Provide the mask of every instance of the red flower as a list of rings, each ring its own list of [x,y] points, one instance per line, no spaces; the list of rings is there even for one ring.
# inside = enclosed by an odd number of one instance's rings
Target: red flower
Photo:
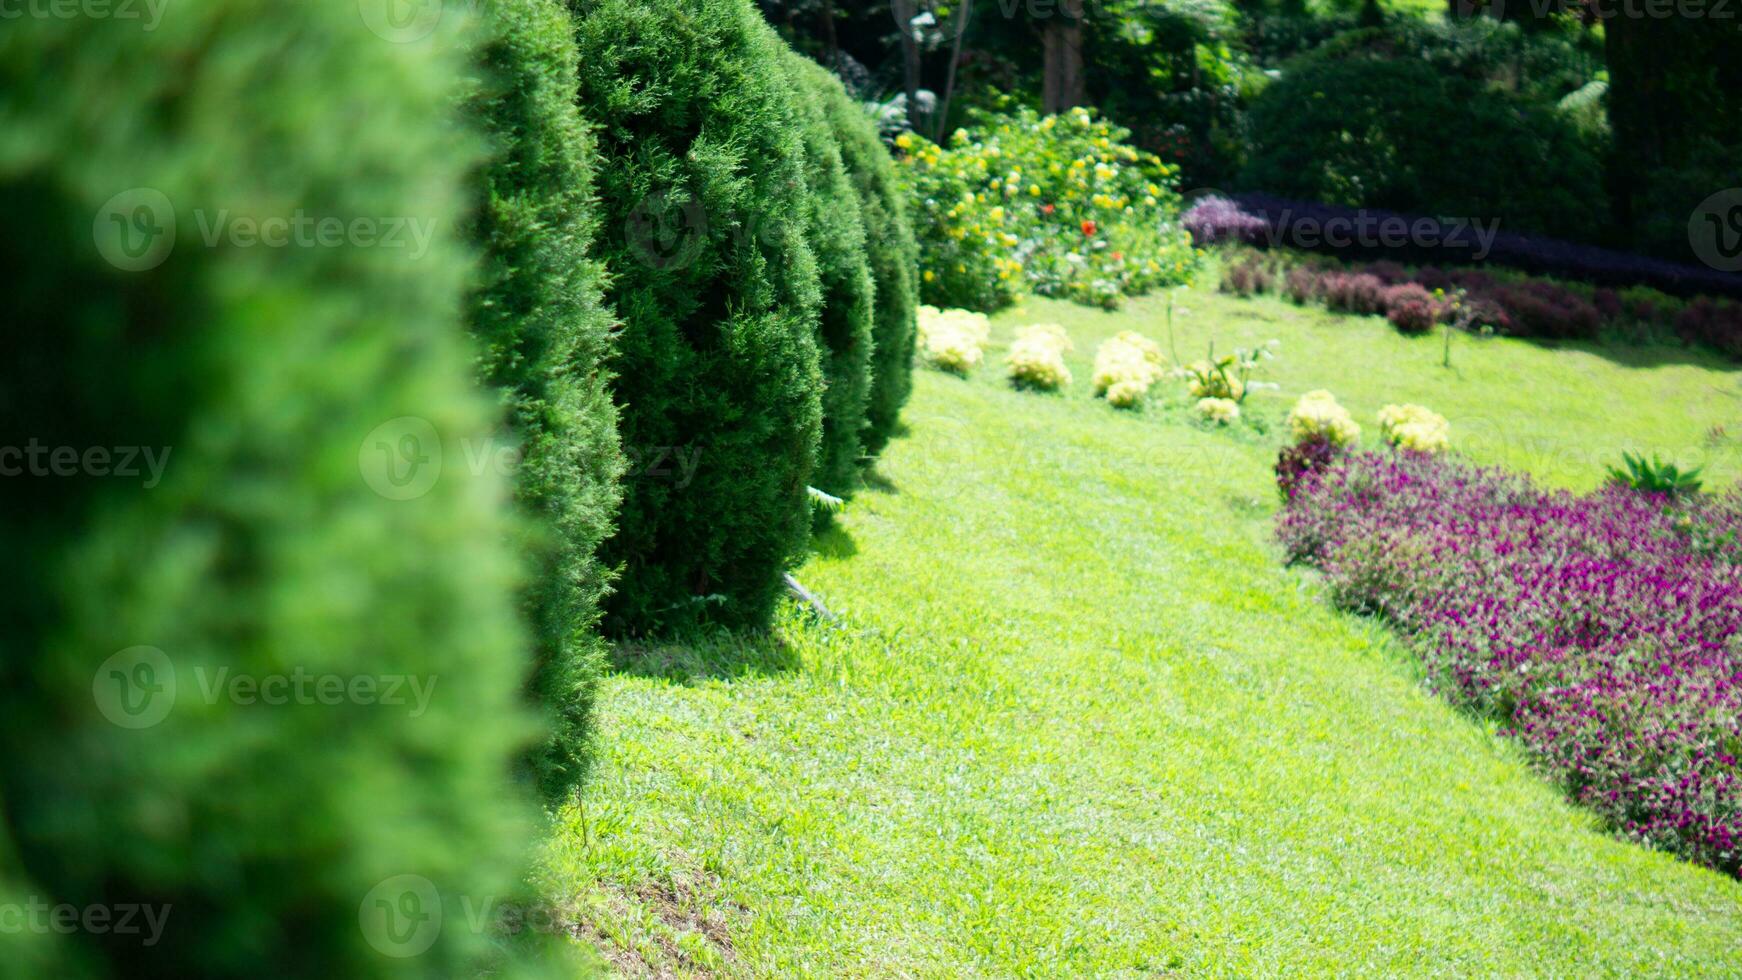
[[[1113,251],[1110,258],[1114,261],[1122,261],[1123,256],[1121,251]]]
[[[1045,214],[1052,214],[1055,206],[1049,203],[1042,205],[1041,211]]]
[[[1096,233],[1097,227],[1096,223],[1092,220],[1084,220],[1081,225],[1082,233],[1086,236],[1092,236]]]

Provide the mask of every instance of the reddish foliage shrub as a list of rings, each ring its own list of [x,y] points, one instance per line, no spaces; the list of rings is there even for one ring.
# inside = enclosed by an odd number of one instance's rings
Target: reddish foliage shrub
[[[1381,311],[1384,286],[1383,282],[1375,276],[1363,273],[1331,273],[1322,279],[1322,291],[1326,307],[1336,311],[1360,314],[1373,314]]]
[[[1428,333],[1437,322],[1448,321],[1472,328],[1484,325],[1503,335],[1594,341],[1606,325],[1635,333],[1641,325],[1654,325],[1689,342],[1708,346],[1735,357],[1742,357],[1742,304],[1705,297],[1686,303],[1646,289],[1643,296],[1602,286],[1587,293],[1548,279],[1500,279],[1483,270],[1424,266],[1412,273],[1394,261],[1381,261],[1343,271],[1324,270],[1309,261],[1274,270],[1258,256],[1248,255],[1229,267],[1221,290],[1243,296],[1278,291],[1295,304],[1322,302],[1329,310],[1359,314],[1382,313],[1403,333]],[[1448,304],[1432,299],[1435,289],[1450,294],[1462,290],[1462,312],[1451,320]]]
[[[1555,339],[1596,339],[1601,319],[1597,308],[1573,291],[1557,284],[1544,281],[1529,281],[1498,286],[1490,295],[1495,302],[1506,309],[1512,322],[1512,331],[1519,335]]]
[[[1272,274],[1260,259],[1254,256],[1250,256],[1227,268],[1223,276],[1219,287],[1220,291],[1244,297],[1270,292],[1273,286]]]
[[[1685,340],[1708,345],[1732,356],[1742,355],[1742,307],[1732,303],[1723,303],[1707,298],[1701,298],[1689,303],[1675,318],[1676,333]]]
[[[1318,270],[1308,266],[1294,266],[1287,270],[1281,290],[1288,300],[1298,305],[1304,305],[1319,298],[1322,289],[1321,274]]]
[[[1619,320],[1623,315],[1623,306],[1620,296],[1615,290],[1607,288],[1597,288],[1592,295],[1592,302],[1602,319],[1606,321]]]
[[[1423,286],[1413,283],[1405,283],[1387,288],[1381,298],[1388,321],[1402,333],[1414,335],[1428,333],[1439,320],[1441,311],[1439,302]]]

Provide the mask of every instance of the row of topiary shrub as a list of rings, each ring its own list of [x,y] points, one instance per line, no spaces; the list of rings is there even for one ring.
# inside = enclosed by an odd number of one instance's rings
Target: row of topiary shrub
[[[608,294],[626,324],[616,362],[623,443],[640,457],[689,452],[697,464],[686,482],[635,473],[626,484],[618,531],[603,547],[607,563],[622,570],[619,586],[607,603],[607,630],[631,634],[713,622],[735,627],[766,624],[781,588],[780,574],[805,548],[812,522],[807,486],[845,496],[867,449],[887,441],[906,390],[914,322],[912,240],[890,162],[868,121],[833,78],[798,61],[744,2],[574,0],[581,60],[579,99],[599,128],[601,204],[607,215],[598,249],[614,275]]]
[[[1479,269],[1427,266],[1412,269],[1391,261],[1351,264],[1281,252],[1227,252],[1220,289],[1241,296],[1275,293],[1297,304],[1317,303],[1337,312],[1384,315],[1403,333],[1422,334],[1442,323],[1514,336],[1563,340],[1676,340],[1709,347],[1733,357],[1742,357],[1742,303],[1705,297],[1686,300],[1645,287],[1620,290]]]
[[[0,953],[17,976],[209,975],[442,976],[539,973],[546,953],[466,921],[468,912],[520,899],[535,797],[560,803],[586,773],[592,694],[605,654],[600,628],[631,634],[714,622],[761,626],[812,525],[807,485],[847,493],[863,457],[888,441],[911,381],[916,251],[893,167],[871,124],[827,73],[796,61],[743,0],[498,0],[414,39],[354,8],[192,0],[147,33],[127,21],[24,18],[0,33],[0,197],[15,229],[3,246],[11,328],[0,391],[18,445],[157,452],[163,468],[145,484],[107,467],[0,478],[0,521],[12,550],[3,605],[12,637],[0,662],[0,904],[103,911],[110,928],[0,930]],[[431,229],[417,251],[347,233],[277,246],[227,231],[224,222],[303,218]],[[682,450],[691,480],[661,479],[650,459]]]

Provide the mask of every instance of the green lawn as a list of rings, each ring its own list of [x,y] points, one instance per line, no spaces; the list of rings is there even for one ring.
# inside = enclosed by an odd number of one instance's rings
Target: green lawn
[[[1063,321],[1077,340],[1075,389],[1055,397],[1007,391],[996,350],[971,381],[920,371],[906,435],[879,462],[879,485],[857,496],[798,577],[842,617],[837,628],[794,610],[772,636],[620,651],[625,667],[602,690],[601,761],[583,807],[561,813],[540,883],[576,914],[577,931],[626,973],[843,976],[1092,975],[1351,973],[1688,975],[1742,973],[1742,884],[1608,837],[1486,728],[1425,694],[1405,652],[1375,624],[1331,611],[1310,574],[1280,567],[1269,529],[1276,505],[1270,471],[1281,413],[1301,389],[1331,387],[1367,426],[1383,401],[1420,400],[1453,418],[1454,441],[1480,418],[1502,435],[1473,451],[1578,486],[1599,478],[1583,447],[1630,444],[1693,451],[1730,409],[1738,376],[1680,351],[1633,352],[1623,359],[1503,341],[1461,343],[1444,372],[1437,340],[1403,341],[1383,325],[1195,293],[1179,329],[1181,353],[1201,351],[1214,324],[1221,344],[1281,339],[1273,376],[1286,390],[1254,397],[1271,433],[1200,430],[1175,403],[1141,415],[1116,412],[1086,395],[1094,342],[1128,326],[1165,340],[1156,300],[1111,315],[1038,300],[995,321],[998,346],[1023,322]],[[1735,459],[1709,450],[1716,474],[1735,475]]]

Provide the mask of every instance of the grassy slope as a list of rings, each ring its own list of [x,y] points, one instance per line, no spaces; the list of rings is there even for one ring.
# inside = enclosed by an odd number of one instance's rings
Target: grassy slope
[[[1013,393],[999,384],[996,352],[971,382],[922,371],[908,415],[912,429],[879,464],[885,486],[860,495],[799,576],[843,616],[847,629],[829,629],[795,612],[772,641],[718,641],[626,653],[634,669],[610,679],[601,695],[602,763],[584,809],[566,813],[545,865],[546,887],[578,898],[583,929],[621,966],[763,975],[1115,974],[1339,971],[1676,974],[1742,972],[1742,886],[1608,837],[1525,767],[1507,744],[1422,692],[1404,654],[1374,625],[1330,611],[1308,575],[1280,568],[1269,540],[1271,436],[1196,430],[1170,410],[1121,415],[1085,395],[1093,342],[1125,326],[1161,333],[1146,305],[1117,316],[1033,301],[997,322],[997,343],[1018,323],[1049,318],[1072,326],[1079,389],[1061,397]],[[1441,407],[1496,405],[1515,370],[1557,378],[1526,421],[1502,416],[1498,423],[1562,445],[1607,434],[1617,422],[1588,408],[1608,398],[1628,404],[1627,431],[1666,444],[1704,431],[1667,410],[1639,411],[1664,379],[1505,341],[1459,351],[1460,385],[1445,386],[1436,344],[1397,341],[1374,323],[1296,324],[1287,309],[1194,295],[1180,346],[1198,348],[1196,324],[1222,319],[1231,339],[1281,337],[1286,347],[1274,374],[1292,389],[1328,385],[1362,414],[1397,396]],[[1721,387],[1732,382],[1711,371],[1690,380]],[[1590,482],[1555,458],[1551,473]],[[1494,457],[1531,463],[1508,443]]]
[[[1742,375],[1716,356],[1677,346],[1620,347],[1453,336],[1450,369],[1443,368],[1443,334],[1412,338],[1397,333],[1382,318],[1344,316],[1271,298],[1246,300],[1195,290],[1176,303],[1177,346],[1182,360],[1203,359],[1212,338],[1220,351],[1280,340],[1279,355],[1258,378],[1279,383],[1282,391],[1254,393],[1249,408],[1278,428],[1292,402],[1305,390],[1328,387],[1355,415],[1372,442],[1377,439],[1376,411],[1387,402],[1419,402],[1445,415],[1452,424],[1454,445],[1480,461],[1525,470],[1547,483],[1581,489],[1594,487],[1624,451],[1656,452],[1689,465],[1706,465],[1709,486],[1727,486],[1742,478]],[[1107,335],[1106,322],[1128,318],[1166,346],[1165,300],[1149,298],[1133,302],[1120,317],[1062,304],[1032,301],[1009,322],[1046,318],[1064,322],[1078,341],[1078,390],[1087,398],[1092,339]],[[1711,439],[1712,426],[1727,426],[1729,435]]]

